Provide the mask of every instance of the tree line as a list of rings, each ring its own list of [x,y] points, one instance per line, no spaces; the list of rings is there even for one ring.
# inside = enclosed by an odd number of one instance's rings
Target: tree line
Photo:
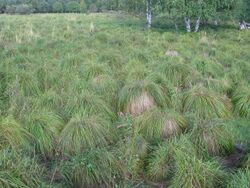
[[[0,0],[0,13],[19,14],[41,13],[84,13],[88,11],[95,12],[101,11],[103,8],[108,9],[105,6],[107,5],[106,1],[98,0]]]
[[[213,22],[216,26],[222,18],[228,19],[235,18],[241,22],[250,20],[250,0],[0,0],[0,13],[18,14],[41,13],[77,13],[96,12],[100,12],[108,10],[132,12],[136,14],[146,15],[147,25],[150,29],[154,17],[161,15],[167,15],[172,21],[178,28],[177,22],[181,20],[185,23],[186,30],[189,32],[193,31],[197,32],[201,22]]]

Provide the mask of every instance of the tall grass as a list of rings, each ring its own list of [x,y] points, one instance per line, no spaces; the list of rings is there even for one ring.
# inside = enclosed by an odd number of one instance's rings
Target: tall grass
[[[106,120],[101,118],[101,116],[92,115],[88,115],[87,110],[80,113],[79,113],[72,117],[69,122],[65,126],[62,131],[60,137],[60,144],[63,150],[64,151],[70,153],[77,153],[87,149],[93,149],[100,146],[106,146],[109,144],[111,144],[116,136],[115,130],[112,127],[110,122]]]
[[[173,111],[167,110],[160,110],[156,108],[153,109],[137,117],[134,125],[137,132],[141,134],[146,138],[149,140],[153,141],[159,139],[168,138],[172,136],[175,136],[179,134],[188,127],[188,123],[184,117],[183,117],[179,114]]]
[[[250,73],[249,58],[249,32],[242,32],[230,29],[221,28],[216,31],[208,28],[206,32],[188,34],[156,29],[144,30],[142,19],[122,13],[83,14],[41,14],[22,16],[1,15],[0,42],[0,187],[150,187],[154,186],[163,187],[248,187],[249,151],[249,78]],[[235,154],[235,144],[247,149],[240,155],[245,155],[239,168],[233,174],[231,169],[221,170],[219,158],[226,158]],[[89,26],[93,22],[96,31],[90,34]]]
[[[75,187],[89,187],[110,186],[114,186],[115,182],[120,179],[121,169],[118,163],[114,157],[112,153],[109,152],[104,149],[96,149],[94,150],[89,150],[83,154],[79,154],[71,158],[63,163],[61,167],[61,173],[70,186]]]
[[[7,117],[5,118],[1,118],[0,121],[0,149],[2,149],[10,147],[14,149],[21,149],[19,148],[28,144],[27,139],[31,136],[20,124],[15,121],[13,117]]]
[[[44,168],[37,164],[37,161],[24,155],[21,155],[9,150],[10,149],[4,149],[6,150],[1,150],[0,159],[0,186],[3,187],[33,187],[46,186],[43,182],[43,176]]]

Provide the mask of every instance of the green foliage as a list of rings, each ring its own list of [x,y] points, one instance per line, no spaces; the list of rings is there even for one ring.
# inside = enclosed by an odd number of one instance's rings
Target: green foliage
[[[65,6],[65,8],[66,12],[75,13],[80,12],[80,4],[79,3],[74,1],[72,1],[68,2]]]
[[[97,114],[101,116],[106,119],[111,120],[115,118],[115,115],[111,109],[111,108],[107,102],[106,102],[99,96],[92,91],[85,90],[85,91],[79,93],[79,94],[75,92],[70,95],[66,98],[68,99],[64,110],[65,112],[65,116],[70,118],[71,117],[75,114],[81,111],[82,111],[82,109],[88,113],[93,114]]]
[[[60,2],[56,2],[54,3],[52,9],[53,7],[53,12],[59,13],[63,12],[64,8],[63,9],[63,4]]]
[[[128,85],[125,85],[122,89],[119,95],[119,103],[118,101],[119,108],[122,112],[129,113],[133,115],[138,115],[148,110],[154,106],[156,105],[160,107],[162,107],[166,105],[170,105],[170,101],[169,100],[163,93],[161,87],[154,83],[150,81],[145,80],[141,80]]]
[[[250,88],[247,84],[247,86],[240,87],[236,88],[236,89],[232,98],[232,101],[234,105],[235,112],[239,114],[241,117],[245,117],[249,118],[250,116]]]
[[[41,1],[38,1],[37,6],[38,7],[36,7],[38,11],[43,13],[51,11],[50,10],[50,5],[47,1],[43,0],[39,0]]]
[[[184,188],[193,187],[202,187],[206,188],[215,187],[220,183],[221,179],[223,176],[223,172],[220,168],[219,164],[215,161],[211,161],[205,162],[199,159],[195,156],[190,156],[190,155],[179,150],[176,150],[175,153],[176,171],[172,179],[171,186],[169,187],[186,187]]]
[[[82,13],[86,13],[87,11],[87,6],[84,0],[81,0],[79,5],[80,7],[80,12]]]
[[[198,115],[198,118],[204,119],[217,117],[222,118],[226,118],[230,116],[230,102],[226,102],[228,101],[218,94],[203,87],[199,86],[195,86],[185,93],[183,99],[183,110],[186,111],[190,111]]]
[[[247,0],[241,0],[237,1],[235,12],[236,16],[236,18],[238,18],[241,22],[242,20],[246,21],[250,21],[250,2]]]
[[[249,80],[249,32],[226,28],[208,29],[200,34],[186,34],[182,32],[168,32],[155,28],[145,31],[141,18],[128,15],[123,12],[117,13],[83,14],[37,14],[25,16],[9,15],[1,14],[0,26],[0,117],[0,160],[15,154],[11,159],[0,163],[0,183],[0,187],[148,187],[156,186],[183,187],[226,187],[229,183],[227,177],[241,182],[232,171],[245,173],[240,188],[247,184],[246,171],[249,167]],[[227,158],[238,154],[234,147],[238,144],[245,150],[238,155],[244,155],[239,167],[232,170],[223,164],[225,171],[221,171],[220,166]],[[104,1],[86,1],[87,8],[93,3],[99,11],[109,8],[123,10],[127,6],[120,1],[106,2],[105,7],[101,7]],[[40,4],[51,12],[55,1],[31,1],[37,12]],[[146,11],[144,1],[128,1],[130,10]],[[154,16],[160,11],[161,6],[154,1],[153,6]],[[90,32],[90,25],[94,25],[94,32]],[[60,1],[64,6],[70,1]],[[13,1],[13,6],[19,4]],[[84,1],[75,1],[80,4]]]
[[[250,130],[250,123],[248,119],[246,118],[241,119],[237,118],[237,119],[227,121],[226,123],[227,130],[234,134],[237,141],[237,143],[242,143],[240,144],[244,145],[248,146],[250,139],[250,135],[248,134]]]
[[[0,149],[7,148],[5,147],[10,147],[14,149],[17,149],[21,147],[19,146],[24,146],[27,144],[27,140],[30,136],[26,130],[11,117],[8,117],[4,118],[0,118]]]
[[[57,145],[57,140],[59,136],[59,133],[62,128],[62,121],[60,117],[52,112],[49,112],[49,111],[45,109],[40,109],[42,110],[32,112],[26,116],[25,124],[26,128],[28,131],[32,136],[33,137],[29,140],[35,148],[38,153],[45,157],[51,157],[55,154]]]
[[[175,86],[184,87],[189,84],[190,84],[197,74],[197,72],[191,67],[186,64],[176,61],[175,63],[174,59],[171,59],[171,62],[162,63],[157,67],[159,72],[160,72],[164,75],[167,80]]]
[[[150,179],[154,181],[167,181],[167,180],[173,172],[174,169],[173,164],[174,157],[173,148],[172,149],[170,143],[166,142],[165,142],[157,148],[152,154],[149,159],[148,164],[149,162],[147,169],[147,174],[149,178]]]
[[[246,171],[240,170],[242,171],[239,171],[233,175],[229,182],[227,186],[227,188],[248,188],[250,185],[250,171],[248,170],[244,170]]]
[[[31,187],[37,187],[42,186],[42,177],[44,169],[39,165],[38,165],[36,160],[28,157],[24,155],[24,156],[21,155],[10,151],[8,150],[1,150],[0,157],[0,186],[3,187],[9,188],[16,187],[22,187],[26,188]]]
[[[10,5],[6,7],[6,13],[15,14],[13,13],[18,14],[29,14],[33,12],[33,9],[31,5],[27,4],[21,4],[17,5]]]
[[[79,154],[71,158],[63,163],[61,167],[61,173],[70,186],[77,187],[98,187],[103,185],[108,186],[114,186],[115,180],[118,179],[121,172],[121,168],[111,152],[107,151],[104,149],[96,149],[87,151],[83,154]]]
[[[141,134],[147,139],[153,141],[158,140],[156,139],[167,138],[180,134],[185,128],[187,128],[188,124],[184,117],[177,113],[169,110],[163,111],[156,108],[144,113],[136,118],[134,126],[136,131]]]
[[[112,143],[115,137],[115,132],[111,126],[109,121],[103,119],[99,116],[95,115],[91,115],[91,116],[87,114],[87,111],[83,111],[82,113],[79,113],[72,117],[71,119],[61,132],[60,140],[60,144],[62,148],[62,150],[68,153],[75,153],[88,149],[93,149],[99,146],[106,146],[111,143]]]
[[[133,134],[130,134],[125,138],[119,141],[117,145],[116,151],[116,155],[123,170],[123,177],[126,179],[131,179],[135,181],[139,179],[140,178],[140,174],[143,173],[143,166],[147,155],[147,151],[149,146],[145,139],[141,136],[136,134],[131,133]]]
[[[234,136],[228,129],[226,125],[220,122],[212,121],[200,125],[196,125],[191,134],[191,138],[194,144],[197,149],[197,153],[201,156],[207,157],[210,155],[214,156],[215,155],[224,155],[233,151],[234,147],[235,139],[234,141]]]

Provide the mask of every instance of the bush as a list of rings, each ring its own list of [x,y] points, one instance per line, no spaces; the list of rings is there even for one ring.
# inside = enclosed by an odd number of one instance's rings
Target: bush
[[[29,14],[33,12],[34,11],[31,5],[27,4],[23,4],[19,5],[16,5],[15,9],[15,13],[20,14]]]
[[[95,13],[93,12],[98,12],[98,8],[93,2],[89,7],[89,11]]]
[[[80,12],[82,13],[86,13],[87,11],[87,7],[84,1],[80,3]]]
[[[5,0],[0,0],[0,13],[4,13],[6,8],[6,4],[7,4]]]
[[[16,10],[16,7],[12,5],[8,6],[10,5],[6,6],[6,8],[5,12],[9,14],[14,14]]]
[[[60,2],[55,2],[52,7],[53,11],[54,12],[59,13],[63,12],[64,8],[63,10],[63,4]]]
[[[44,12],[42,13],[46,12],[50,12],[50,7],[49,3],[43,0],[39,0],[39,3],[37,5],[37,11],[40,12]]]
[[[66,12],[73,13],[79,13],[80,11],[80,4],[76,2],[72,1],[73,2],[68,2],[66,5],[65,10],[66,8]]]

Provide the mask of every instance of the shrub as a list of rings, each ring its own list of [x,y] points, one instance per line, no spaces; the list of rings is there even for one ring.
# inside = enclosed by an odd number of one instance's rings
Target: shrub
[[[53,11],[53,12],[60,13],[64,11],[63,4],[60,2],[55,2],[52,7]]]
[[[87,6],[84,0],[82,0],[80,3],[80,12],[82,13],[86,13],[87,11]]]
[[[29,14],[33,12],[33,9],[31,5],[27,4],[19,4],[21,5],[16,5],[15,9],[15,13],[20,14]]]
[[[81,8],[79,3],[75,1],[69,1],[65,6],[66,13],[67,12],[74,13],[78,13],[82,10],[79,8]]]
[[[89,10],[90,12],[95,13],[93,12],[98,12],[98,6],[97,8],[96,4],[92,3],[91,5],[90,3]]]
[[[47,1],[43,0],[39,0],[37,6],[38,7],[36,7],[38,12],[42,12],[42,13],[51,11],[51,9],[50,5]]]
[[[13,5],[7,5],[6,8],[5,12],[9,14],[14,14],[16,11],[16,7]]]

